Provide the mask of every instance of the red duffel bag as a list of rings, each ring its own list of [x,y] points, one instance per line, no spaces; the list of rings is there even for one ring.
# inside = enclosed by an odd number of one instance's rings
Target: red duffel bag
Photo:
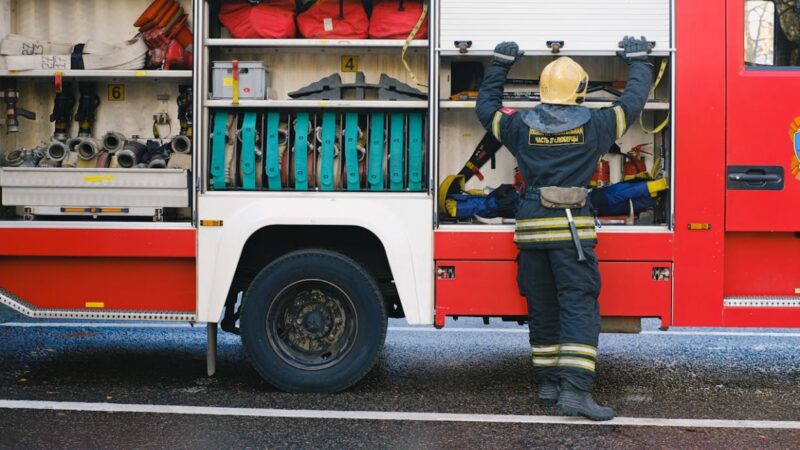
[[[369,20],[364,7],[362,0],[318,0],[307,10],[297,15],[297,24],[301,35],[306,38],[324,39],[329,38],[356,39],[366,39],[368,35]]]
[[[244,0],[229,0],[223,3],[219,13],[219,20],[229,31],[233,38],[294,38],[296,34],[295,19],[295,0],[265,0],[258,4],[253,5]]]
[[[369,37],[373,39],[406,39],[419,21],[423,10],[423,6],[421,1],[406,0],[377,0],[373,6],[369,30]],[[426,39],[428,34],[427,16],[413,39]]]

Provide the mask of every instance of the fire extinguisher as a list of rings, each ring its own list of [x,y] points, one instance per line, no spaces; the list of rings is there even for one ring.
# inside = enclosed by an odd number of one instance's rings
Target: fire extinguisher
[[[522,175],[518,167],[515,167],[514,172],[514,178],[513,187],[518,193],[522,193],[525,189],[525,183]]]
[[[608,161],[602,158],[598,161],[596,169],[589,183],[590,187],[595,188],[601,188],[606,186],[610,184],[610,166]]]
[[[639,156],[642,154],[653,155],[643,150],[643,147],[650,144],[639,144],[631,149],[628,153],[624,154],[625,160],[623,168],[623,181],[626,181],[638,179],[648,179],[649,177],[644,159]]]

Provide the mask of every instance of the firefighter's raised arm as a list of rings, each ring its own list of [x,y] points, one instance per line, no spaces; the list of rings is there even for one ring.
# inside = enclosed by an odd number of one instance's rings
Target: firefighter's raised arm
[[[498,140],[502,143],[501,128],[501,123],[506,116],[499,111],[502,107],[502,101],[505,82],[511,66],[524,54],[515,42],[502,42],[495,47],[492,65],[487,71],[479,89],[476,105],[476,112],[481,123],[486,130],[492,132]]]
[[[621,50],[616,53],[629,67],[629,77],[624,92],[615,102],[612,109],[601,111],[608,119],[604,122],[609,123],[614,139],[620,138],[631,124],[635,122],[636,118],[641,112],[645,106],[652,83],[652,64],[648,61],[647,51],[650,44],[644,36],[638,39],[626,35],[619,43]]]

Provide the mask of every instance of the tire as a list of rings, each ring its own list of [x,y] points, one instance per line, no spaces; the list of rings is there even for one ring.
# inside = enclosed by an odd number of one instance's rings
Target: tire
[[[358,263],[341,254],[324,250],[302,250],[285,255],[267,266],[254,278],[243,299],[240,322],[243,346],[251,363],[264,380],[279,389],[291,392],[331,393],[347,389],[365,376],[374,365],[383,347],[387,326],[387,314],[382,296],[375,281]]]

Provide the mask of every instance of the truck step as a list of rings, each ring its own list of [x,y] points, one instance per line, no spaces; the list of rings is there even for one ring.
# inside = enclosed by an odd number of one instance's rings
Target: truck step
[[[783,308],[800,308],[800,296],[732,296],[724,298],[724,306],[728,308],[737,307],[760,308],[768,307]]]
[[[136,311],[114,310],[92,310],[70,309],[53,309],[39,308],[0,288],[0,303],[28,317],[46,319],[84,319],[107,320],[165,321],[186,322],[196,322],[196,317],[195,313],[161,311]]]

